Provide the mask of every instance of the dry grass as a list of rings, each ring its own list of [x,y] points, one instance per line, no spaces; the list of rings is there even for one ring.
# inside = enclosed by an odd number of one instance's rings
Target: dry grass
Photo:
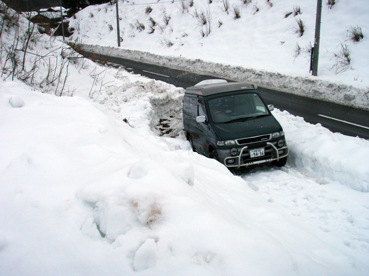
[[[335,5],[337,1],[335,0],[327,0],[327,7],[328,5],[329,9],[332,9]]]
[[[302,20],[301,19],[297,19],[296,22],[297,22],[297,26],[295,30],[296,33],[299,34],[299,35],[301,38],[304,34],[305,30],[305,26]]]
[[[350,49],[348,45],[340,43],[341,48],[340,51],[338,54],[334,54],[334,56],[336,60],[336,62],[332,67],[336,74],[343,72],[349,69],[350,67],[351,62]]]
[[[241,14],[240,7],[236,5],[232,7],[234,8],[233,9],[234,19],[238,19],[241,18]]]
[[[363,31],[362,33],[362,28],[358,26],[354,27],[351,27],[348,31],[347,29],[348,35],[353,42],[358,42],[364,38]]]

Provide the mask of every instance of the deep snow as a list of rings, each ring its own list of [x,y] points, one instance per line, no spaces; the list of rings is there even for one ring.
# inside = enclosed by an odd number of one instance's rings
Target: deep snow
[[[49,68],[41,60],[31,86],[9,77],[0,81],[0,275],[274,275],[369,275],[369,240],[369,169],[369,141],[331,132],[319,125],[307,124],[303,119],[278,110],[272,112],[283,126],[291,153],[287,166],[280,169],[268,166],[253,169],[240,176],[232,175],[222,164],[192,152],[181,131],[181,105],[184,89],[129,73],[124,70],[102,67],[80,57],[70,49],[59,42],[40,35],[32,45],[32,53],[47,56],[53,68],[68,56],[68,71],[63,69],[62,80],[66,79],[64,91],[55,84],[40,88],[39,84]],[[2,32],[1,40],[7,48],[13,43],[14,31]],[[27,55],[26,69],[32,67],[35,55]],[[71,95],[75,97],[57,97],[51,94]],[[27,25],[22,20],[20,29]]]
[[[276,111],[275,115],[283,125],[292,154],[287,167],[279,170],[268,166],[252,170],[241,177],[233,176],[222,164],[192,152],[188,143],[181,139],[159,137],[152,132],[149,123],[155,112],[149,98],[165,98],[179,93],[174,87],[142,78],[132,85],[130,73],[120,71],[125,83],[132,86],[126,90],[113,93],[102,106],[79,97],[61,98],[35,91],[18,82],[1,82],[1,146],[0,181],[2,189],[0,204],[1,260],[0,271],[2,275],[63,275],[67,274],[90,275],[130,275],[139,272],[144,275],[366,275],[369,271],[366,261],[369,255],[368,234],[369,225],[368,186],[368,172],[362,163],[367,163],[368,141],[332,133],[318,125],[314,126],[285,112]],[[328,145],[336,141],[343,151],[337,152],[335,147],[321,146],[322,141]],[[306,136],[302,141],[301,132],[321,138],[318,142]],[[130,113],[129,124],[123,122],[126,112]],[[357,150],[356,156],[346,156],[353,148]],[[319,150],[313,153],[307,149],[319,146]],[[116,96],[124,96],[125,100],[118,101]],[[331,156],[332,162],[326,162],[327,156]]]

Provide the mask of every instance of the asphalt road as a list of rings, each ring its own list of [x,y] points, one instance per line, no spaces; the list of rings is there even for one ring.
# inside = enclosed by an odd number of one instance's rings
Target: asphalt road
[[[273,90],[267,89],[262,87],[258,87],[258,91],[262,96],[267,104],[274,104],[275,107],[281,110],[286,110],[291,114],[303,117],[306,121],[314,124],[319,123],[334,132],[338,132],[347,135],[369,139],[369,111],[354,108],[323,101],[313,99]],[[178,87],[186,88],[206,79],[214,78],[213,76],[201,75],[188,72],[136,61],[115,57],[99,55],[99,60],[108,62],[112,66],[123,66],[128,71],[154,79],[163,81],[174,85]],[[92,53],[84,52],[85,56],[89,57]]]

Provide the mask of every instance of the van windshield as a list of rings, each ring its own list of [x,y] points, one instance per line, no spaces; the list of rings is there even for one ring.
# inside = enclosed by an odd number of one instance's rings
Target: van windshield
[[[236,94],[224,96],[219,97],[208,100],[210,115],[214,123],[229,123],[237,121],[241,121],[259,117],[264,116],[268,116],[269,112],[267,108],[258,95],[254,93],[245,93],[243,94]]]

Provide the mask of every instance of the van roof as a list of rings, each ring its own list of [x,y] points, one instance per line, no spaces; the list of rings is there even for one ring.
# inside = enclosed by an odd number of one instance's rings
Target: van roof
[[[215,83],[201,84],[190,87],[186,89],[185,93],[206,96],[222,93],[227,92],[245,90],[254,90],[257,88],[253,85],[245,82],[219,82]]]

